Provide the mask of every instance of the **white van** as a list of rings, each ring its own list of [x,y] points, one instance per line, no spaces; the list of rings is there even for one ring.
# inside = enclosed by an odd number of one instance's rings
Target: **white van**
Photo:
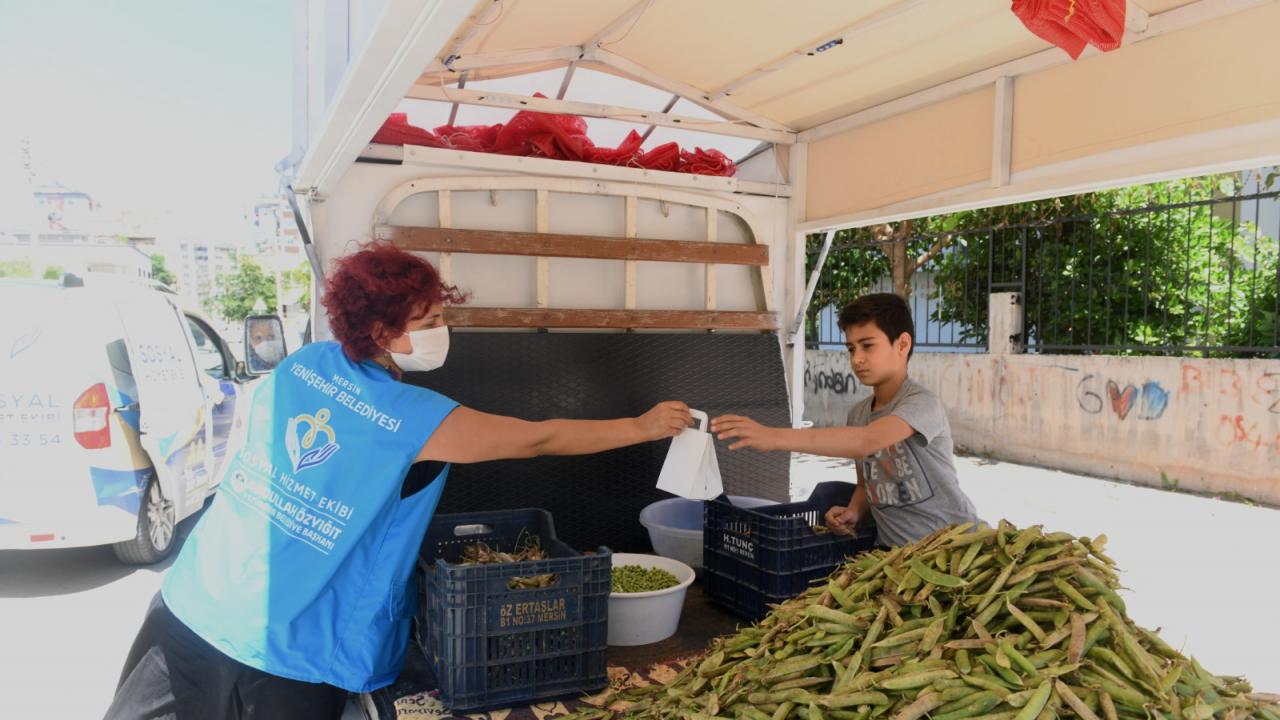
[[[223,456],[236,405],[248,378],[223,341],[199,312],[183,307],[176,294],[127,280],[66,275],[62,281],[0,280],[0,549],[27,549],[112,544],[117,557],[127,564],[159,562],[171,552],[176,524],[197,511],[215,490],[217,466]]]

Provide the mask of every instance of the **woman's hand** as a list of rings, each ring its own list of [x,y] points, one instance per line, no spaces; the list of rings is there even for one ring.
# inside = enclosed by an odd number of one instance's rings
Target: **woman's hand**
[[[856,510],[851,507],[839,505],[830,508],[826,513],[824,518],[826,527],[835,535],[852,535],[860,519]]]
[[[679,401],[665,401],[659,403],[643,415],[636,419],[642,434],[646,441],[650,441],[673,437],[679,434],[686,428],[693,424],[693,418],[687,405]]]
[[[766,427],[746,416],[724,415],[711,420],[711,430],[720,440],[739,439],[729,447],[730,451],[742,448],[750,448],[760,451],[769,451],[782,449],[777,437],[779,428]]]

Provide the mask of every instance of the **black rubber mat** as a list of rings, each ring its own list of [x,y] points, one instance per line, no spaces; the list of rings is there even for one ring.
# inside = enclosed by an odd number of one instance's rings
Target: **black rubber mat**
[[[639,415],[661,400],[681,400],[713,416],[727,412],[746,414],[767,425],[784,426],[790,423],[783,365],[777,339],[774,335],[529,333],[454,332],[447,365],[431,373],[410,373],[406,380],[436,390],[471,408],[533,420],[557,418],[604,419]],[[538,458],[453,466],[438,512],[445,513],[536,507],[551,511],[559,537],[577,549],[606,545],[617,551],[649,551],[648,533],[637,520],[644,505],[671,496],[654,488],[670,441],[660,441],[588,456]],[[719,464],[727,492],[787,502],[789,498],[789,453],[729,452],[725,443],[717,443]]]

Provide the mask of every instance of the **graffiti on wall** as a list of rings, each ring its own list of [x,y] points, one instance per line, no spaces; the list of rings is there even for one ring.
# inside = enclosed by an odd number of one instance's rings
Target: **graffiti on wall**
[[[850,406],[869,394],[869,389],[860,383],[851,371],[846,353],[832,353],[820,351],[809,351],[806,356],[803,380],[806,406],[805,419],[821,427],[845,425]]]
[[[1277,470],[1280,466],[1280,363],[1266,360],[1100,357],[1007,357],[984,355],[917,354],[911,365],[911,376],[938,395],[947,411],[957,441],[968,447],[1033,457],[1048,452],[1070,467],[1150,481],[1152,467],[1167,468],[1188,487],[1207,484],[1234,488],[1251,497],[1280,499]],[[834,425],[843,424],[848,408],[868,391],[848,371],[847,354],[812,351],[806,356],[806,419]]]
[[[1089,415],[1110,414],[1122,422],[1129,419],[1151,421],[1163,418],[1171,400],[1171,392],[1159,380],[1150,378],[1136,383],[1117,380],[1064,365],[1038,366],[1015,366],[993,359],[986,361],[965,359],[945,366],[940,375],[939,392],[947,403],[971,410],[1013,412],[1034,411],[1042,401],[1046,392],[1053,393],[1065,385],[1063,375],[1071,379],[1076,404],[1080,410]]]
[[[1086,416],[1124,425],[1161,421],[1167,422],[1175,402],[1179,408],[1179,417],[1198,424],[1207,444],[1228,448],[1240,447],[1280,453],[1280,370],[1273,364],[1255,364],[1210,360],[1198,361],[1188,360],[1163,371],[1150,370],[1136,376],[1114,372],[1120,363],[1087,363],[1083,366],[1018,364],[999,358],[978,356],[919,363],[919,380],[936,391],[950,411],[969,418],[1004,417],[1015,420],[1038,417],[1042,405],[1057,396]],[[804,379],[807,393],[847,406],[865,389],[847,368],[844,353],[837,353],[829,360],[807,361]]]
[[[1276,434],[1274,438],[1269,438],[1269,432],[1264,429],[1261,421],[1248,419],[1243,415],[1234,415],[1222,414],[1217,425],[1216,436],[1218,442],[1227,447],[1242,447],[1260,451],[1267,450],[1280,456],[1280,433]]]
[[[1251,378],[1245,377],[1235,368],[1210,368],[1191,363],[1183,363],[1181,370],[1181,390],[1189,396],[1199,396],[1206,399],[1243,400],[1267,413],[1280,414],[1280,369],[1261,371]]]
[[[1122,387],[1114,380],[1108,378],[1104,383],[1100,376],[1090,373],[1084,375],[1076,385],[1076,401],[1081,410],[1092,415],[1100,414],[1108,409],[1122,422],[1132,414],[1138,420],[1156,420],[1163,416],[1169,402],[1170,392],[1163,387],[1158,380],[1147,380],[1140,387],[1130,383]]]
[[[804,378],[806,388],[818,392],[829,392],[839,395],[847,395],[854,394],[859,386],[859,382],[851,372],[842,372],[838,370],[815,368],[807,360]]]
[[[966,358],[945,364],[938,369],[939,374],[935,389],[947,407],[966,410],[971,414],[985,414],[994,404],[1019,405],[1030,402],[1035,396],[1036,388],[1020,382],[1021,378],[1017,374],[1001,373],[999,361],[992,359],[984,360]]]
[[[1215,439],[1222,447],[1268,452],[1280,455],[1280,433],[1273,433],[1276,423],[1275,415],[1280,415],[1280,369],[1264,369],[1251,376],[1244,375],[1235,368],[1216,368],[1189,362],[1181,366],[1181,389],[1187,397],[1201,402],[1207,407],[1220,407],[1221,411],[1214,432]]]

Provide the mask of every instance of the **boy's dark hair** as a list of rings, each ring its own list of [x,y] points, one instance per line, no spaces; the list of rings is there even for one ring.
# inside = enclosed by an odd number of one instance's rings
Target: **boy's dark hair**
[[[874,293],[861,296],[841,309],[837,324],[842,332],[849,327],[873,322],[888,338],[892,344],[904,333],[908,334],[912,342],[908,357],[913,354],[915,345],[914,325],[909,306],[904,299],[893,293]]]

